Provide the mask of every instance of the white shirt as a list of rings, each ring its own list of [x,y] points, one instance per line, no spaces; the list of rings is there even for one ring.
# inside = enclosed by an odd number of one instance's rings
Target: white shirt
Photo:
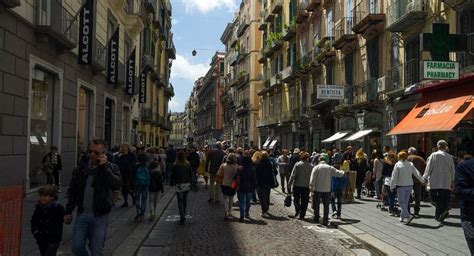
[[[455,176],[455,171],[454,160],[452,156],[446,152],[441,150],[437,150],[439,151],[433,153],[428,157],[427,162],[426,168],[423,177],[428,180],[430,189],[451,189],[451,184],[454,180]]]
[[[338,177],[343,177],[346,172],[338,170],[337,169],[327,164],[322,160],[319,164],[314,167],[311,174],[310,183],[310,187],[312,191],[321,192],[331,192],[331,182],[333,176]]]
[[[415,176],[419,181],[423,183],[424,181],[423,177],[420,174],[418,170],[414,167],[413,163],[410,162],[406,160],[404,161],[399,161],[395,164],[393,172],[392,171],[391,183],[390,185],[391,189],[395,189],[398,186],[412,186],[413,184],[413,178],[411,177]]]

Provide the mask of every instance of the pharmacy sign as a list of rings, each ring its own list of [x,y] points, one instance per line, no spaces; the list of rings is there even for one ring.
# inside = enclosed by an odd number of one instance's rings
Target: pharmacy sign
[[[459,62],[441,61],[422,61],[422,75],[423,79],[428,80],[455,80],[459,79]]]

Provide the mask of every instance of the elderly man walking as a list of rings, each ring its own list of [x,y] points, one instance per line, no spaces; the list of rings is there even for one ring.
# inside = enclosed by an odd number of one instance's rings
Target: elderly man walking
[[[438,151],[431,154],[427,161],[425,172],[423,176],[424,179],[428,180],[430,192],[429,193],[432,202],[436,208],[435,215],[435,219],[441,223],[449,216],[449,208],[450,194],[453,184],[455,176],[455,166],[453,157],[447,153],[447,141],[441,140],[437,142]]]
[[[322,225],[327,226],[329,222],[328,220],[329,216],[329,207],[331,195],[331,183],[332,177],[343,177],[345,173],[329,165],[324,161],[324,157],[320,156],[319,160],[319,164],[314,167],[311,174],[310,183],[310,190],[313,191],[313,196],[314,202],[313,207],[314,211],[314,215],[313,219],[315,223],[319,223],[320,214],[319,216],[320,209],[319,208],[321,200],[322,199],[324,210],[323,220]]]

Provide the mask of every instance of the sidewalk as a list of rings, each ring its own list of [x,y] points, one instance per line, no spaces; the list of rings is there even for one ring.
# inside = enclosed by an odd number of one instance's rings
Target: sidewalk
[[[141,223],[134,223],[135,207],[120,208],[121,200],[111,212],[109,225],[108,229],[105,250],[105,255],[113,255],[119,252],[127,252],[121,255],[133,255],[154,225],[158,221],[157,217],[152,223],[147,218]],[[21,250],[21,255],[39,255],[39,251],[30,229],[30,220],[34,210],[34,206],[38,197],[37,193],[28,194],[24,200],[23,215],[22,237]],[[58,255],[73,255],[71,252],[71,244],[73,224],[64,226],[63,231],[63,240],[58,251]],[[157,215],[160,216],[174,196],[174,190],[166,185],[164,197],[159,199],[157,210]],[[67,201],[64,197],[64,192],[59,195],[59,202],[65,206]],[[64,187],[62,191],[67,191]]]

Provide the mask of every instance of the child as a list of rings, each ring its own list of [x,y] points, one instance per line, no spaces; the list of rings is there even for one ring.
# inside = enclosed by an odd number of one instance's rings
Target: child
[[[150,221],[154,221],[156,214],[156,210],[158,199],[160,192],[162,193],[161,195],[163,198],[164,189],[163,180],[164,166],[161,157],[158,157],[158,161],[153,161],[150,165],[150,171],[151,169],[150,178],[149,195],[150,197],[149,201],[150,211]]]
[[[35,210],[31,219],[31,231],[37,242],[40,252],[42,256],[49,255],[56,255],[60,243],[62,239],[62,233],[65,210],[63,206],[56,201],[58,190],[54,185],[47,185],[39,188],[39,201],[35,206]]]
[[[134,180],[133,185],[134,183],[134,190],[135,204],[137,213],[135,217],[135,221],[142,221],[144,217],[144,214],[146,210],[148,191],[150,184],[150,171],[147,165],[147,158],[145,153],[140,153],[137,157],[138,162],[134,171],[134,175],[133,176]]]

